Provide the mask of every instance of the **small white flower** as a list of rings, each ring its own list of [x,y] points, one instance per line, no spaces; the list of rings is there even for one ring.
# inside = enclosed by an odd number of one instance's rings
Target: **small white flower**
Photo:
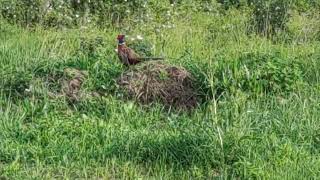
[[[131,41],[135,41],[135,38],[130,38]]]
[[[137,35],[137,39],[139,40],[143,40],[143,37],[141,35]]]
[[[82,118],[84,119],[88,119],[88,116],[86,114],[82,114]]]
[[[79,16],[78,14],[75,15],[77,19]]]
[[[118,49],[114,49],[116,53],[118,53]]]
[[[29,93],[30,92],[32,91],[33,87],[31,84],[30,87],[26,89],[25,88],[25,92]]]

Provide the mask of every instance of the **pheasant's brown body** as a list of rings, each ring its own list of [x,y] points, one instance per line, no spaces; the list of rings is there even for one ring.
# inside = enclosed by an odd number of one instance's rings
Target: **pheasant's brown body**
[[[121,61],[124,65],[134,65],[140,62],[141,62],[141,59],[140,61],[139,56],[138,54],[133,51],[135,50],[133,50],[125,45],[126,44],[120,44],[122,45],[118,45],[118,56]]]
[[[129,48],[125,43],[125,39],[124,41],[125,36],[123,35],[118,35],[117,39],[118,39],[119,42],[118,47],[118,56],[121,62],[122,63],[127,66],[132,65],[138,64],[138,63],[143,61],[144,60],[163,60],[163,58],[145,57],[141,57],[136,53],[135,53],[133,49]]]

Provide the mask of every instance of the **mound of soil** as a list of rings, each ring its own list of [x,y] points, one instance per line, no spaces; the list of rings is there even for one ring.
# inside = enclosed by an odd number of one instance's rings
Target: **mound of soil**
[[[81,87],[87,75],[88,74],[84,71],[82,71],[75,69],[69,68],[65,68],[67,69],[64,69],[64,78],[62,82],[62,92],[72,101],[78,101],[81,95],[80,93]]]
[[[149,104],[155,102],[159,102],[163,104],[167,107],[172,107],[181,109],[188,109],[196,107],[198,103],[198,99],[197,95],[196,90],[193,86],[193,79],[190,73],[186,69],[162,63],[158,61],[151,61],[149,62],[142,63],[131,68],[120,76],[117,81],[118,84],[128,98],[137,100],[139,102],[145,104]]]
[[[79,70],[74,68],[65,68],[63,72],[63,73],[62,77],[57,77],[51,78],[52,83],[59,87],[57,91],[51,91],[49,92],[49,96],[54,98],[59,97],[65,97],[69,102],[74,103],[80,101],[80,100],[88,97],[99,96],[97,93],[93,92],[88,92],[82,88],[83,83],[84,83],[87,78],[88,74],[86,71]]]

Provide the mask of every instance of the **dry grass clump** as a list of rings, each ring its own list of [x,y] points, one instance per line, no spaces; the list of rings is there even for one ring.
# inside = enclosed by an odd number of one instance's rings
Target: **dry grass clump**
[[[155,102],[159,102],[163,104],[167,107],[172,107],[181,109],[188,109],[196,107],[198,103],[198,99],[196,91],[193,85],[193,79],[190,73],[186,69],[158,62],[154,62],[145,62],[131,68],[120,76],[117,82],[119,86],[123,89],[128,98],[135,99],[139,102],[145,104],[149,104]]]
[[[69,102],[74,103],[91,96],[98,96],[96,92],[88,92],[82,87],[84,83],[88,76],[88,72],[80,70],[73,68],[66,68],[63,70],[63,74],[61,77],[57,76],[53,76],[48,78],[51,82],[52,86],[56,86],[56,88],[49,88],[49,96],[53,98],[61,97],[65,97]],[[46,79],[45,84],[49,83]],[[54,89],[58,89],[55,92]]]

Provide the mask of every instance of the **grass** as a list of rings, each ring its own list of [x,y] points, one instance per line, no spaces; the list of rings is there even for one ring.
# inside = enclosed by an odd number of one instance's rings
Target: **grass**
[[[246,18],[237,11],[232,11],[224,16],[209,16],[197,13],[189,19],[176,20],[176,28],[162,31],[160,36],[138,27],[132,30],[132,34],[148,34],[147,39],[155,45],[154,54],[167,56],[168,63],[182,65],[191,71],[198,79],[202,93],[208,96],[207,103],[194,110],[191,114],[166,110],[159,104],[148,107],[138,105],[131,101],[123,101],[117,97],[117,89],[114,79],[126,69],[119,64],[114,50],[116,45],[115,38],[118,33],[118,29],[110,29],[106,31],[91,29],[45,30],[39,27],[32,31],[15,27],[4,23],[0,28],[0,121],[0,176],[12,179],[45,179],[49,178],[68,179],[84,178],[89,179],[211,179],[215,178],[220,179],[316,179],[320,177],[320,137],[319,74],[320,42],[313,38],[296,36],[276,43],[258,36],[250,36],[246,34]],[[244,66],[237,66],[237,62],[249,54],[257,54],[254,58],[264,54],[280,54],[276,57],[287,60],[296,59],[301,65],[301,83],[294,83],[288,91],[279,90],[271,92],[258,89],[247,89],[239,76],[245,73]],[[51,89],[46,86],[36,85],[29,96],[23,94],[34,79],[62,72],[65,67],[75,67],[89,72],[89,76],[84,85],[85,90],[102,90],[108,93],[104,98],[84,100],[72,106],[63,98],[52,99],[46,95]],[[104,44],[94,44],[92,49],[81,48],[80,42],[90,44],[95,37],[102,37]],[[308,27],[311,18],[304,21],[294,22],[294,27]],[[249,73],[254,77],[256,70],[251,68]],[[216,94],[219,87],[221,92],[210,98],[210,94]],[[288,83],[284,80],[275,83]],[[286,38],[286,34],[279,38]],[[292,33],[301,33],[297,30]],[[296,14],[297,19],[302,18]]]

